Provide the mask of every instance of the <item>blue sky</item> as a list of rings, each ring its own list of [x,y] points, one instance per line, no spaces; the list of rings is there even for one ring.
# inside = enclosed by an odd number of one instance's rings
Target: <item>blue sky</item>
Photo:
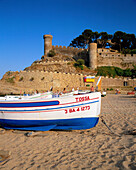
[[[44,45],[43,34],[49,34],[53,35],[53,45],[57,45],[68,46],[72,40],[81,34],[85,29],[89,29],[100,32],[104,31],[110,34],[112,34],[118,31],[122,31],[128,33],[134,33],[136,36],[136,0],[0,0],[0,79],[8,70],[15,71],[19,71],[31,65],[34,60],[40,59],[44,52]]]

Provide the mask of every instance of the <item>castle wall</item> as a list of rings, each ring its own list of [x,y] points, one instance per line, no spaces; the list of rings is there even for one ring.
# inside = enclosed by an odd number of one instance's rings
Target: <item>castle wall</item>
[[[27,72],[25,71],[21,71],[19,74],[20,79],[22,76],[23,78],[23,80],[21,81],[17,81],[16,84],[18,86],[25,89],[28,89],[28,91],[33,91],[37,90],[41,91],[42,90],[46,91],[49,90],[53,85],[54,90],[58,90],[62,91],[64,87],[68,89],[66,90],[70,90],[74,87],[75,88],[80,87],[84,87],[83,78],[84,76],[81,74],[76,74],[62,73],[42,71],[35,71],[37,72],[31,71]]]
[[[90,49],[89,56],[87,49],[80,49],[71,47],[59,46],[52,46],[52,49],[59,55],[64,56],[68,56],[72,57],[77,60],[81,58],[85,60],[86,66],[87,64],[90,68],[94,69],[98,66],[114,66],[119,67],[123,69],[129,68],[133,68],[133,64],[136,64],[136,54],[130,55],[132,54],[123,54],[119,53],[115,50],[111,50],[115,52],[110,52],[110,50],[108,49],[97,49],[96,45],[92,45],[96,43],[91,43],[90,47],[89,51]]]
[[[89,56],[86,49],[81,49],[72,47],[60,46],[52,46],[52,38],[54,38],[50,35],[44,35],[44,55],[47,56],[48,52],[52,49],[56,52],[57,56],[67,56],[72,57],[77,60],[77,59],[81,58],[85,60],[86,65],[93,69],[97,68],[97,66],[114,66],[119,67],[123,69],[129,68],[133,68],[133,64],[136,64],[136,54],[132,55],[131,54],[127,54],[125,55],[117,52],[117,50],[102,48],[98,48],[97,50],[97,44],[95,43],[90,43],[89,46]]]
[[[51,86],[53,86],[54,91],[58,91],[56,90],[62,91],[64,87],[65,88],[69,91],[74,87],[75,89],[79,88],[80,90],[89,89],[92,85],[92,83],[88,83],[84,83],[83,79],[85,75],[81,74],[59,73],[55,72],[41,71],[22,71],[18,72],[12,72],[14,73],[9,76],[11,77],[15,77],[14,81],[16,82],[13,84],[10,83],[9,85],[11,90],[7,93],[11,93],[11,92],[20,94],[20,91],[28,93],[31,93],[37,90],[40,92],[50,90]],[[102,89],[113,88],[113,89],[118,88],[123,88],[124,86],[124,81],[128,81],[127,82],[128,87],[135,87],[136,85],[136,79],[131,80],[133,79],[113,78],[102,77],[102,86],[101,84]],[[99,77],[96,77],[95,79],[95,83],[93,84],[95,87]],[[89,87],[85,86],[88,84],[91,86]],[[3,90],[1,89],[0,89],[1,91]],[[14,92],[13,90],[14,88]]]
[[[129,68],[133,68],[133,64],[136,64],[136,54],[130,55],[132,54],[128,54],[124,55],[126,54],[116,53],[107,53],[103,52],[105,53],[98,53],[97,62],[97,66],[114,66],[119,67],[123,69]]]
[[[83,51],[85,49],[76,48],[72,47],[60,46],[55,45],[57,46],[52,46],[52,48],[57,54],[64,55],[72,57]]]

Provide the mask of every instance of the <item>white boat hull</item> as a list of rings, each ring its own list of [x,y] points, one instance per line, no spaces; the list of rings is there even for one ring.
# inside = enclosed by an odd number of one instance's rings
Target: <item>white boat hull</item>
[[[81,95],[77,95],[61,97],[43,100],[43,99],[38,100],[6,101],[0,101],[0,122],[1,126],[7,129],[33,130],[39,131],[44,131],[52,129],[70,130],[87,129],[94,127],[98,123],[100,111],[101,103],[101,94],[98,92],[94,93],[89,93]]]

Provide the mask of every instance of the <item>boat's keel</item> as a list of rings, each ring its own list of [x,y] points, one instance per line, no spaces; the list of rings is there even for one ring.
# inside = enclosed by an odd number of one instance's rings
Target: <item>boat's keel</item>
[[[90,118],[80,118],[60,120],[26,120],[8,120],[0,119],[1,126],[6,129],[26,130],[31,131],[40,131],[57,130],[80,130],[89,129],[95,127],[99,120],[99,117],[92,117]]]

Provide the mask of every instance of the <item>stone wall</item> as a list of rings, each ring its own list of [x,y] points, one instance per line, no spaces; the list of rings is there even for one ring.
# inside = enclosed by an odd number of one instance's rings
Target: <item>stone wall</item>
[[[84,83],[83,78],[87,75],[79,74],[59,73],[55,72],[39,71],[22,71],[15,73],[16,72],[11,73],[9,78],[15,77],[14,80],[15,83],[14,84],[8,83],[6,81],[6,86],[3,87],[5,88],[10,87],[11,90],[7,92],[9,93],[13,92],[14,93],[20,93],[20,91],[30,93],[35,91],[36,90],[40,91],[45,91],[50,90],[51,86],[53,86],[54,91],[58,91],[56,90],[62,91],[64,87],[69,91],[74,87],[76,89],[78,88],[82,90],[86,89],[90,89],[90,88],[93,84],[96,88],[96,84],[98,80],[98,77],[95,78],[95,82],[94,84],[90,83]],[[136,86],[136,79],[131,80],[133,79],[114,78],[102,77],[102,89],[113,88],[119,88],[117,87],[123,88],[124,86],[124,81],[126,81],[128,86],[128,87],[132,87],[132,88]],[[85,85],[90,85],[89,87]],[[2,87],[0,90],[1,91],[2,91]],[[2,82],[1,80],[0,84]],[[14,92],[13,90],[14,88]]]
[[[114,78],[102,77],[102,86],[103,90],[105,88],[118,88],[116,87],[121,88],[123,88],[124,86],[124,82],[127,82],[127,86],[126,87],[132,87],[132,88],[136,86],[136,79],[124,78]]]
[[[133,68],[133,64],[136,64],[136,54],[132,55],[130,54],[124,55],[120,53],[117,52],[117,50],[102,48],[98,48],[97,50],[97,44],[95,43],[90,43],[89,46],[90,47],[89,50],[85,49],[76,48],[72,47],[61,46],[55,45],[57,46],[52,46],[52,38],[54,38],[50,35],[44,35],[44,54],[43,58],[45,58],[45,57],[51,49],[55,51],[58,57],[59,56],[63,56],[72,57],[77,60],[77,59],[81,58],[85,60],[85,64],[91,68],[94,69],[98,67],[99,66],[114,66],[119,67],[123,69],[129,68]]]
[[[97,49],[97,60],[94,56],[95,59],[94,63],[96,63],[96,66],[92,68],[96,68],[98,66],[114,66],[119,67],[123,69],[129,68],[133,68],[133,64],[136,64],[136,54],[130,55],[132,54],[123,54],[119,53],[115,50],[105,49]],[[88,49],[81,49],[72,47],[58,46],[52,46],[52,48],[58,55],[63,56],[67,56],[72,57],[77,60],[77,59],[81,58],[85,60],[86,65],[89,66],[93,63],[92,55],[91,54],[89,59]],[[92,50],[91,48],[90,50]],[[89,63],[90,61],[90,65]]]
[[[98,53],[97,62],[97,66],[114,66],[119,67],[123,69],[129,68],[133,68],[133,64],[136,64],[136,54],[130,55],[132,54],[123,54],[115,52],[100,52]]]
[[[84,49],[71,47],[61,46],[59,46],[55,45],[57,46],[52,46],[52,48],[57,54],[64,55],[72,57],[83,51],[84,51]]]
[[[23,78],[23,80],[21,81],[16,81],[15,84],[21,88],[27,89],[29,91],[36,91],[34,90],[43,91],[41,90],[45,91],[49,90],[53,85],[54,90],[58,90],[62,91],[65,86],[68,89],[66,90],[70,90],[74,87],[75,88],[80,87],[84,87],[83,79],[84,75],[82,74],[78,74],[60,73],[62,72],[57,73],[57,72],[37,71],[36,72],[32,71],[26,72],[27,71],[22,71],[18,74],[20,80],[22,76]]]

